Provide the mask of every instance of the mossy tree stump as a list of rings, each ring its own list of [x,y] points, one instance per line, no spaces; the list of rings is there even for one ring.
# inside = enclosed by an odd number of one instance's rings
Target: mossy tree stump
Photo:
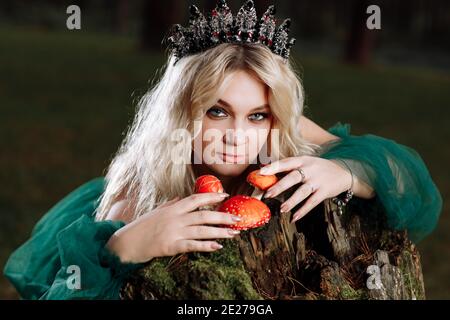
[[[327,200],[294,225],[289,223],[292,215],[299,207],[294,208],[291,213],[280,214],[281,197],[264,200],[272,211],[271,221],[263,227],[243,232],[236,239],[221,241],[225,248],[213,253],[190,253],[168,258],[157,258],[131,276],[122,290],[122,298],[127,299],[424,299],[425,295],[419,254],[414,245],[409,241],[405,232],[388,231],[383,213],[376,200],[365,201],[353,198],[342,216],[337,215],[334,204]]]

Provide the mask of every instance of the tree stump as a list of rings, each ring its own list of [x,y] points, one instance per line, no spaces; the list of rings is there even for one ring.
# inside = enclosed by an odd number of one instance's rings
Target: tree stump
[[[387,227],[382,209],[376,199],[370,200],[352,199],[342,216],[338,216],[335,204],[327,200],[294,225],[289,223],[292,215],[301,204],[288,213],[280,214],[280,207],[283,197],[292,193],[293,189],[274,199],[263,199],[273,212],[270,222],[263,227],[243,232],[234,239],[221,241],[225,248],[213,253],[192,253],[155,259],[129,277],[121,293],[122,299],[425,299],[424,287],[419,254],[415,246],[408,240],[406,232],[391,231]]]

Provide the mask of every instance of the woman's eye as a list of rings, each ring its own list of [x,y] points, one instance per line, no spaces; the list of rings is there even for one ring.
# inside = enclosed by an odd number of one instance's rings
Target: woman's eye
[[[209,114],[214,117],[222,117],[226,116],[226,114],[223,110],[219,108],[213,107],[214,108],[210,108],[207,112]]]
[[[268,118],[268,113],[256,113],[251,115],[250,115],[249,119],[255,121],[261,121]]]

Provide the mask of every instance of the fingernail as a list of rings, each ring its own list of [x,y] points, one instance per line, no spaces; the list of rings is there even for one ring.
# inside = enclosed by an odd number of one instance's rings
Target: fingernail
[[[219,193],[219,196],[222,197],[227,197],[230,195],[226,193]]]
[[[285,213],[289,211],[288,208],[288,206],[283,204],[280,208],[280,212],[283,213]]]
[[[232,216],[232,220],[238,222],[242,220],[242,218],[238,216]]]
[[[234,235],[240,234],[240,231],[238,230],[229,229],[229,234]]]
[[[299,219],[298,215],[297,217],[294,216],[291,222],[291,224],[292,224],[299,220]]]
[[[264,175],[268,173],[269,171],[267,167],[262,167],[264,168],[260,169],[260,174]]]
[[[223,246],[217,243],[213,243],[212,245],[213,249],[222,249],[223,247]]]
[[[266,192],[264,195],[265,198],[269,198],[273,196],[274,195],[270,192]]]

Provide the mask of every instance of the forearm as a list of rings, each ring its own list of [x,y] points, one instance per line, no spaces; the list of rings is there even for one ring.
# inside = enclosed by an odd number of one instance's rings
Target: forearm
[[[348,171],[349,175],[349,180],[348,184],[350,189],[352,189],[354,196],[365,199],[370,199],[374,197],[376,193],[373,187],[368,183],[361,179],[359,173],[362,166],[361,164],[354,160],[344,159],[334,159],[333,162],[340,166],[344,169]]]
[[[370,199],[374,197],[376,193],[375,192],[373,188],[369,185],[357,178],[355,178],[354,181],[354,185],[353,189],[354,195],[360,198],[366,199]]]
[[[442,208],[442,198],[432,179],[424,162],[416,151],[392,140],[369,134],[361,136],[350,135],[350,126],[338,124],[329,130],[341,139],[323,147],[321,157],[329,160],[348,159],[354,174],[359,180],[369,185],[374,191],[386,214],[388,225],[395,230],[407,230],[411,239],[416,242],[421,240],[435,228]],[[364,188],[356,187],[358,196],[365,195]]]

